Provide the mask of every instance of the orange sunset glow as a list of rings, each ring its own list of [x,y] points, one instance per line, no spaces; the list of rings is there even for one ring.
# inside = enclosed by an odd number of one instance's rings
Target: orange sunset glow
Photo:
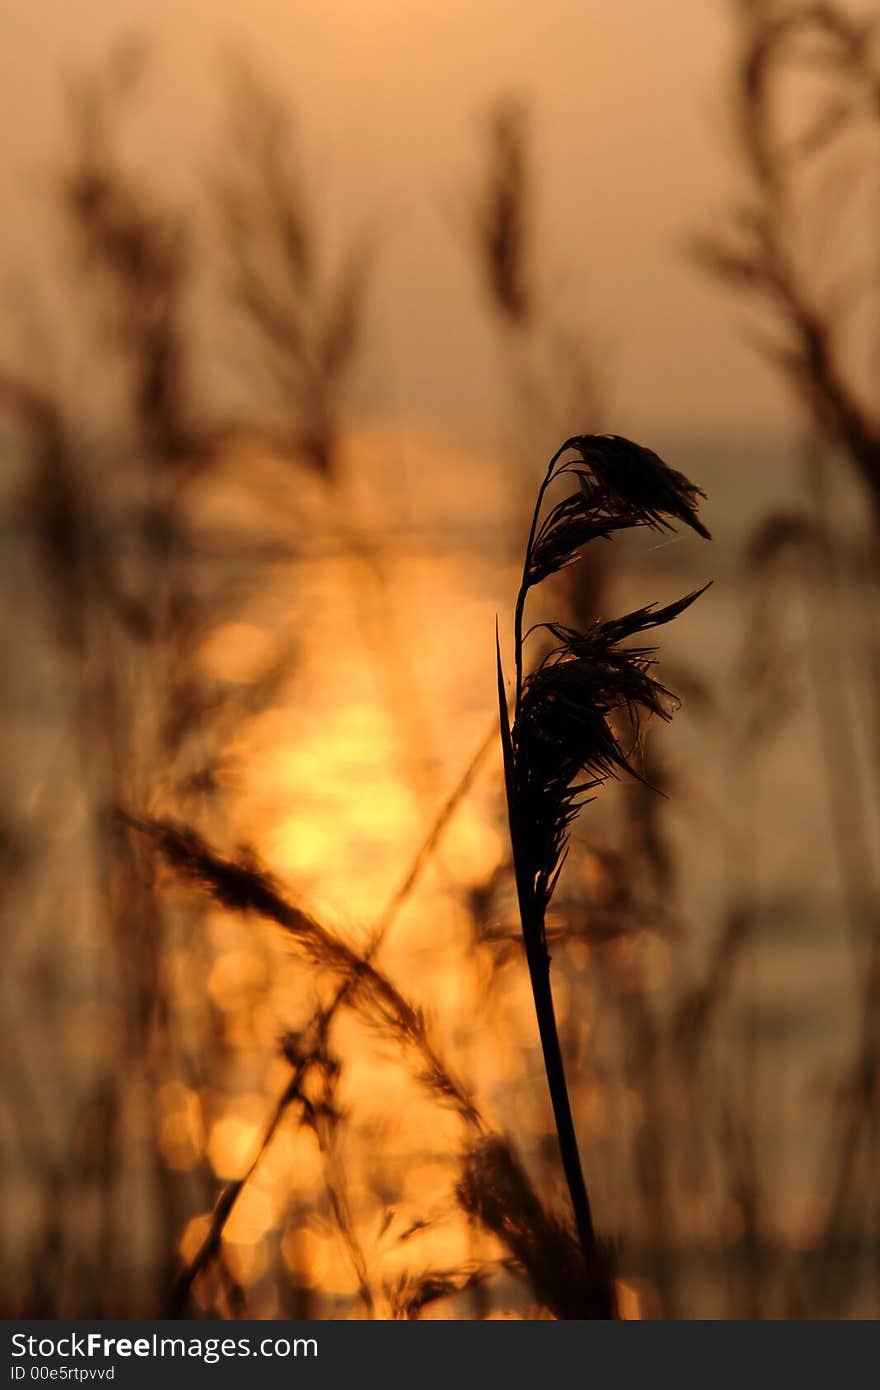
[[[878,1316],[879,822],[876,709],[880,421],[875,406],[877,268],[873,265],[880,9],[868,0],[500,4],[327,0],[294,6],[35,0],[6,16],[0,440],[6,607],[2,854],[5,918],[2,1309],[6,1318],[295,1320],[798,1319]]]

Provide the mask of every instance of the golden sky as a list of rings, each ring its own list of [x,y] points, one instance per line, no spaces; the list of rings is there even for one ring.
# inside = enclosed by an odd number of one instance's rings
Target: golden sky
[[[289,93],[324,218],[335,225],[361,225],[378,216],[386,244],[374,298],[372,363],[364,382],[365,406],[484,433],[497,421],[497,394],[485,386],[492,371],[492,344],[458,223],[462,188],[476,167],[481,113],[500,92],[522,92],[533,104],[540,171],[541,233],[548,283],[560,288],[570,314],[595,334],[614,401],[612,428],[665,445],[664,435],[777,432],[789,418],[782,390],[745,344],[734,304],[689,266],[681,248],[688,233],[714,225],[735,177],[726,139],[724,86],[732,34],[724,0],[631,0],[615,5],[606,0],[285,0],[177,0],[19,0],[4,7],[3,87],[13,118],[0,121],[0,158],[8,214],[2,261],[5,282],[40,252],[32,231],[41,178],[61,130],[60,73],[99,60],[119,37],[135,31],[154,38],[157,60],[126,134],[130,147],[161,163],[161,179],[178,196],[197,190],[217,151],[224,53],[243,52]]]

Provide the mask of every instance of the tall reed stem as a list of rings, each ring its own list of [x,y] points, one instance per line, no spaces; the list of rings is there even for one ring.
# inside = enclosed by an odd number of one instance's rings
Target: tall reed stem
[[[692,604],[702,589],[660,609],[654,604],[578,632],[559,623],[541,624],[557,643],[524,678],[524,613],[530,590],[581,558],[589,543],[637,526],[671,530],[673,519],[710,538],[695,509],[702,491],[649,450],[617,435],[569,437],[551,458],[536,498],[514,612],[515,691],[512,727],[497,632],[496,643],[499,708],[509,822],[521,926],[561,1159],[591,1290],[587,1317],[615,1317],[612,1274],[595,1231],[574,1125],[551,988],[545,917],[567,854],[570,830],[586,800],[609,776],[634,770],[609,721],[616,711],[637,719],[639,709],[668,720],[669,692],[649,675],[654,662],[651,648],[622,646],[623,641],[672,620]],[[564,475],[574,475],[578,487],[541,516],[548,488]],[[580,458],[575,464],[559,463],[569,449]]]
[[[570,1195],[578,1234],[585,1256],[590,1257],[595,1253],[596,1241],[590,1204],[578,1146],[566,1078],[550,982],[550,955],[546,950],[529,947],[526,952],[545,1069],[557,1133],[558,1144],[564,1172]],[[537,929],[543,937],[543,921]]]
[[[559,1149],[581,1246],[587,1259],[595,1253],[596,1240],[588,1194],[578,1147],[557,1025],[549,974],[551,960],[546,944],[544,913],[537,908],[533,891],[524,880],[521,863],[515,856],[518,902],[545,1069],[557,1133]],[[537,497],[526,547],[522,578],[515,605],[514,636],[516,679],[514,718],[519,716],[523,682],[523,622],[526,601],[530,586],[528,577],[535,537],[545,495],[559,460],[572,443],[567,440],[551,458]],[[514,824],[516,815],[513,800],[508,798],[512,844],[520,844],[520,835],[528,829]],[[509,742],[505,738],[505,756]]]

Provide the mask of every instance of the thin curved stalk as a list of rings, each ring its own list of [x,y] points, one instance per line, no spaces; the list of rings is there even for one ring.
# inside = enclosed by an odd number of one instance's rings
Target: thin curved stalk
[[[654,660],[650,649],[625,647],[620,644],[678,616],[699,596],[700,590],[658,610],[654,604],[580,632],[557,623],[544,625],[558,643],[524,679],[524,613],[530,590],[581,557],[589,542],[638,526],[669,530],[676,520],[708,539],[710,535],[696,513],[701,491],[651,451],[618,436],[582,435],[568,438],[551,458],[534,506],[514,613],[515,696],[511,726],[496,625],[496,648],[499,710],[508,812],[521,928],[560,1155],[584,1262],[593,1288],[593,1317],[615,1317],[614,1287],[610,1268],[597,1238],[579,1150],[553,1002],[545,917],[566,857],[571,826],[592,791],[617,772],[635,772],[609,721],[615,712],[626,712],[631,722],[640,708],[667,719],[669,693],[649,675]],[[549,485],[565,474],[575,474],[578,488],[540,519]],[[559,464],[568,449],[580,456],[576,464]]]

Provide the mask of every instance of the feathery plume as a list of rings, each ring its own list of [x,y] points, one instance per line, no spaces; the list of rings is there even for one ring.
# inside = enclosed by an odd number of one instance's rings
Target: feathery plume
[[[635,729],[643,712],[668,719],[676,701],[652,674],[655,658],[651,648],[620,645],[679,616],[704,590],[698,590],[665,607],[648,606],[580,632],[557,623],[538,624],[556,643],[529,675],[523,676],[525,604],[530,590],[580,557],[584,545],[633,527],[671,529],[677,520],[708,539],[695,507],[703,492],[651,451],[618,436],[581,435],[568,439],[551,459],[537,498],[527,545],[514,622],[516,677],[513,722],[509,715],[500,650],[497,646],[498,688],[506,790],[521,925],[562,1160],[583,1255],[597,1291],[595,1317],[614,1317],[614,1295],[607,1260],[597,1239],[578,1150],[553,1007],[545,919],[566,856],[571,828],[580,810],[607,778],[625,771],[638,776],[612,725],[614,714],[624,711]],[[570,476],[578,486],[541,517],[549,485]]]

